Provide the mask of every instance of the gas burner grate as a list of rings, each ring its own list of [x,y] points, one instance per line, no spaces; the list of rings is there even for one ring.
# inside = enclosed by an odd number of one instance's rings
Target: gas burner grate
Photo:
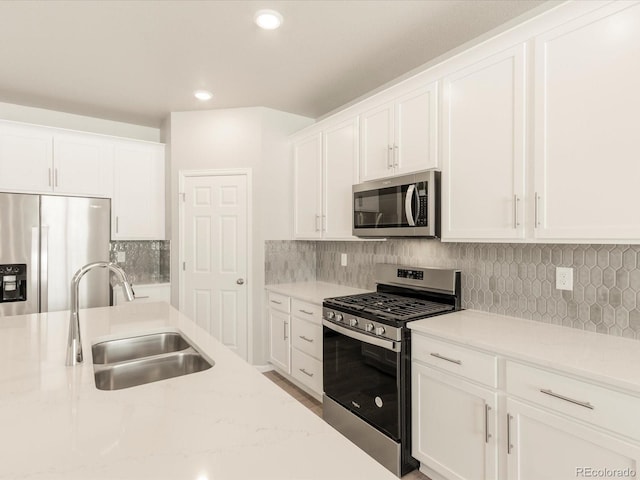
[[[327,299],[327,303],[334,306],[350,308],[355,310],[367,312],[386,319],[403,321],[426,317],[449,311],[454,310],[454,306],[435,302],[385,293],[374,292],[350,296]]]

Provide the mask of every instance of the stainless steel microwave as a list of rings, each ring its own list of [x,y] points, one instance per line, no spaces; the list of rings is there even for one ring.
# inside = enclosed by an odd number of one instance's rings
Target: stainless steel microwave
[[[353,186],[353,235],[366,238],[383,237],[429,237],[434,238],[440,236],[440,171],[428,170],[413,174],[363,183]]]

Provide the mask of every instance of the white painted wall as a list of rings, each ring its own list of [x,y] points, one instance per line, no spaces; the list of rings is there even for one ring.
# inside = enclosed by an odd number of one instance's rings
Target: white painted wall
[[[33,124],[74,130],[155,142],[160,142],[160,129],[144,126],[61,112],[57,111],[0,102],[0,119]]]
[[[254,364],[265,364],[267,357],[267,330],[263,313],[264,271],[264,241],[268,239],[291,239],[292,200],[291,193],[292,185],[290,152],[286,136],[313,123],[313,119],[260,107],[247,108],[186,112],[174,112],[166,125],[170,132],[165,132],[170,160],[170,189],[168,222],[172,225],[171,234],[171,263],[172,305],[178,306],[179,241],[178,234],[178,175],[181,170],[251,168],[253,175],[253,243],[253,278],[248,280],[253,301],[253,309],[248,320],[252,323],[253,337],[253,348],[250,354]]]

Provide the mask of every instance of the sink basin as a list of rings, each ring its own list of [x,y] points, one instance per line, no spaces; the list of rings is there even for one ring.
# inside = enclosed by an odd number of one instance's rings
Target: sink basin
[[[203,371],[212,367],[215,363],[207,359],[202,355],[180,334],[176,332],[162,332],[96,343],[92,347],[94,370],[94,376],[96,387],[101,390],[117,390]]]
[[[120,339],[98,343],[92,346],[93,364],[103,364],[120,362],[172,352],[176,352],[185,350],[191,346],[179,333],[173,332],[161,332],[163,333],[152,334]]]
[[[101,390],[117,390],[203,371],[214,366],[197,352],[190,351],[160,355],[108,365],[94,367],[96,387]]]

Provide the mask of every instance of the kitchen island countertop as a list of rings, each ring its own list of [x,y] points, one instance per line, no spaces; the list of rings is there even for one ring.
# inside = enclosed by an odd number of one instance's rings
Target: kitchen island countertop
[[[75,367],[64,366],[69,312],[62,312],[0,318],[0,452],[0,479],[75,479],[260,480],[343,479],[394,480],[394,476],[340,434],[187,318],[164,302],[80,310],[85,363]],[[90,345],[96,341],[167,330],[179,330],[206,356],[215,361],[213,368],[199,373],[116,391],[100,391],[95,388]]]

